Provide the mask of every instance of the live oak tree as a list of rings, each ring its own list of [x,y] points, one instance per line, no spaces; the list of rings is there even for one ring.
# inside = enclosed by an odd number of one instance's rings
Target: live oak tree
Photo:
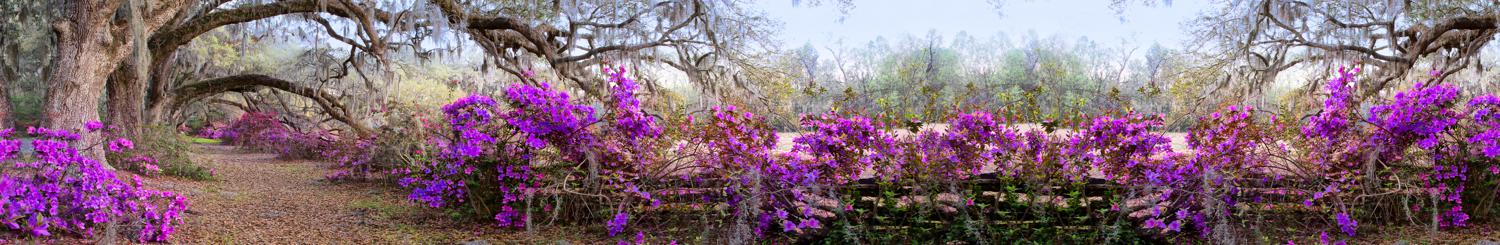
[[[118,0],[84,1],[60,1],[61,14],[52,24],[56,42],[55,60],[48,75],[47,99],[43,106],[44,117],[43,126],[50,128],[82,132],[86,122],[99,120],[99,101],[103,94],[108,74],[134,53],[139,57],[144,50],[136,45],[145,42],[142,33],[151,33],[171,20],[186,4],[186,0],[147,1],[137,0]],[[86,150],[88,156],[102,160],[103,149],[98,146]],[[99,134],[85,133],[83,142],[100,142]]]
[[[1371,79],[1362,79],[1362,98],[1372,97],[1406,79],[1431,73],[1444,77],[1478,66],[1480,51],[1494,40],[1500,28],[1500,1],[1488,0],[1442,1],[1321,1],[1264,0],[1260,1],[1238,1],[1223,3],[1219,9],[1205,13],[1191,24],[1200,51],[1221,57],[1210,61],[1205,66],[1223,67],[1226,73],[1214,87],[1228,88],[1239,94],[1258,95],[1283,73],[1325,70],[1330,66],[1349,65],[1365,68]],[[1306,87],[1316,89],[1327,76],[1327,72],[1307,80]]]
[[[722,94],[754,86],[744,74],[754,66],[758,53],[766,51],[769,21],[745,10],[737,2],[697,0],[665,1],[531,1],[497,2],[441,0],[416,1],[296,0],[266,1],[118,0],[82,1],[61,0],[52,26],[56,49],[49,70],[44,126],[79,131],[85,122],[100,120],[100,99],[107,96],[105,108],[111,122],[129,134],[147,124],[171,124],[185,105],[206,101],[225,105],[219,94],[253,92],[268,88],[317,104],[323,114],[363,135],[371,130],[349,106],[352,98],[331,83],[364,82],[377,91],[382,86],[370,81],[381,79],[381,67],[388,65],[385,55],[403,52],[425,57],[463,52],[464,47],[477,46],[489,55],[482,69],[501,69],[522,82],[537,83],[528,73],[547,73],[566,82],[568,86],[598,97],[604,82],[597,77],[599,68],[621,65],[654,70],[664,67],[682,73],[706,91]],[[212,30],[266,21],[289,28],[265,28],[243,38],[303,36],[306,43],[336,42],[349,48],[349,59],[333,61],[329,75],[300,81],[263,74],[226,74],[220,77],[186,80],[177,75],[195,72],[181,67],[180,48]],[[653,78],[642,74],[643,84],[649,90],[659,89]],[[86,135],[87,141],[97,141],[98,135]],[[91,149],[92,156],[98,157],[102,151]]]
[[[0,2],[0,95],[4,95],[6,99],[0,102],[0,127],[11,127],[21,123],[32,126],[40,119],[39,112],[45,77],[49,70],[51,58],[49,50],[55,49],[52,43],[50,21],[55,11],[48,1],[8,1]]]

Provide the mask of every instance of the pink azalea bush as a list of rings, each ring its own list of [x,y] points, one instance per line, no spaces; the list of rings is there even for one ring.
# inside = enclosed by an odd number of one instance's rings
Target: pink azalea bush
[[[291,130],[278,120],[275,112],[247,112],[234,121],[221,132],[221,138],[225,144],[239,146],[257,150],[275,150],[281,141],[290,137]]]

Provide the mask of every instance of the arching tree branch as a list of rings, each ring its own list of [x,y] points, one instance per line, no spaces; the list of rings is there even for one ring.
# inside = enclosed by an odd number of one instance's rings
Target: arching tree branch
[[[313,101],[330,117],[344,123],[361,135],[365,135],[371,132],[368,127],[359,123],[352,115],[348,108],[338,101],[336,96],[324,90],[303,86],[293,82],[259,74],[242,74],[205,80],[178,87],[172,90],[175,98],[171,108],[181,108],[186,105],[211,96],[229,92],[252,91],[264,88],[269,88],[295,94]]]

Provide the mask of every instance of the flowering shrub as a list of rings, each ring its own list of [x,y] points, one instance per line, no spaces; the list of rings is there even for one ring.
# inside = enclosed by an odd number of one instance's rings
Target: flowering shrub
[[[1469,137],[1468,141],[1476,146],[1475,148],[1479,155],[1488,158],[1500,158],[1500,97],[1492,94],[1487,94],[1475,98],[1470,101],[1468,105],[1468,114],[1476,128],[1476,133]],[[1493,165],[1487,170],[1495,174],[1500,174],[1500,170]]]
[[[335,162],[334,171],[325,177],[325,179],[336,181],[353,181],[369,179],[377,171],[375,161],[376,139],[372,137],[363,137],[363,138],[348,140],[342,140],[332,143],[328,146],[320,150],[321,156],[325,159],[330,159]]]
[[[1346,179],[1351,175],[1357,174],[1357,166],[1366,157],[1361,151],[1360,142],[1363,137],[1351,118],[1357,118],[1355,111],[1350,108],[1353,101],[1352,93],[1355,76],[1359,69],[1348,70],[1341,67],[1338,77],[1329,81],[1326,87],[1330,95],[1324,100],[1324,106],[1318,114],[1309,120],[1301,130],[1301,134],[1306,140],[1293,142],[1306,142],[1297,146],[1309,152],[1307,161],[1312,162],[1316,168],[1313,172],[1321,177],[1339,177],[1335,179]]]
[[[247,112],[233,122],[221,132],[221,138],[225,144],[236,145],[257,150],[276,150],[279,142],[290,137],[290,130],[276,118],[276,114],[272,112]]]
[[[681,174],[669,164],[662,164],[664,149],[669,148],[670,140],[663,136],[664,130],[660,125],[657,118],[646,113],[636,95],[638,87],[634,80],[627,77],[624,67],[605,71],[609,76],[611,96],[607,102],[605,117],[591,130],[595,133],[576,135],[582,137],[590,137],[590,156],[588,170],[567,172],[566,178],[583,179],[586,184],[597,186],[588,192],[600,196],[616,194],[621,198],[606,201],[615,214],[606,224],[612,237],[628,228],[630,215],[644,213],[648,210],[662,208],[663,179],[670,179],[670,175]],[[637,230],[639,241],[641,231]]]
[[[1464,119],[1472,121],[1459,137],[1466,140],[1452,145],[1465,146],[1468,150],[1458,150],[1452,154],[1464,155],[1468,157],[1450,157],[1450,160],[1467,162],[1462,168],[1469,176],[1457,178],[1466,188],[1460,192],[1463,202],[1449,209],[1446,216],[1450,218],[1452,223],[1463,224],[1470,215],[1477,215],[1477,217],[1494,217],[1500,210],[1492,206],[1500,197],[1500,192],[1492,191],[1500,187],[1500,98],[1493,94],[1488,94],[1474,97],[1467,105]],[[1465,213],[1456,212],[1455,208],[1461,208],[1467,206]]]
[[[1145,171],[1156,163],[1164,155],[1172,153],[1171,142],[1167,137],[1153,131],[1163,127],[1160,117],[1147,118],[1140,115],[1131,114],[1121,118],[1097,117],[1077,135],[1075,141],[1085,144],[1091,150],[1083,155],[1092,163],[1091,168],[1101,170],[1104,178],[1127,184],[1143,180]],[[1243,125],[1220,125],[1224,126],[1245,126]],[[1232,134],[1224,137],[1234,137]],[[1196,136],[1189,139],[1198,139]]]
[[[1445,153],[1439,152],[1439,138],[1458,122],[1459,112],[1450,109],[1455,103],[1458,93],[1456,88],[1441,86],[1425,87],[1419,84],[1411,90],[1397,93],[1390,103],[1378,105],[1370,109],[1370,119],[1375,125],[1376,129],[1368,143],[1376,149],[1376,153],[1382,160],[1399,161],[1407,155],[1407,149],[1414,146],[1427,151],[1433,157],[1431,174],[1420,174],[1424,186],[1437,197],[1437,209],[1444,210],[1433,220],[1441,226],[1464,226],[1469,216],[1463,211],[1461,195],[1465,187],[1463,178],[1467,178],[1468,164],[1443,158]]]
[[[811,158],[802,162],[806,164],[812,164],[812,168],[819,173],[819,180],[826,184],[843,184],[860,179],[865,170],[870,168],[877,162],[895,158],[901,152],[896,147],[896,139],[884,132],[884,126],[878,123],[873,123],[870,119],[857,116],[841,117],[830,112],[816,117],[803,118],[802,123],[808,132],[794,139],[795,144],[793,152],[807,155]]]
[[[1180,232],[1191,234],[1195,233],[1207,238],[1213,235],[1226,235],[1234,229],[1232,222],[1239,218],[1237,211],[1244,201],[1258,202],[1260,197],[1243,189],[1255,186],[1265,186],[1269,180],[1262,176],[1274,171],[1270,157],[1281,148],[1275,143],[1270,130],[1274,129],[1254,115],[1255,108],[1242,106],[1232,106],[1199,120],[1205,123],[1191,130],[1185,138],[1192,154],[1173,159],[1169,158],[1149,164],[1143,187],[1149,193],[1157,194],[1150,200],[1162,202],[1157,206],[1150,208],[1148,218],[1142,225],[1148,229],[1158,229],[1169,234]],[[1219,240],[1230,240],[1234,239],[1221,236]],[[1167,156],[1174,155],[1168,150]]]
[[[20,232],[25,236],[50,236],[56,234],[68,234],[94,236],[97,227],[111,223],[125,225],[127,231],[135,232],[134,240],[141,242],[165,241],[170,237],[188,204],[185,198],[173,193],[142,188],[139,177],[133,177],[131,182],[122,181],[97,161],[80,155],[74,144],[81,144],[79,135],[72,132],[42,128],[30,128],[27,133],[35,137],[32,143],[35,149],[35,157],[21,157],[18,152],[21,142],[12,138],[12,131],[7,129],[0,132],[0,159],[15,167],[0,168],[0,213],[0,222],[7,229]],[[112,151],[129,141],[112,140]],[[90,122],[89,130],[96,131],[103,127]]]
[[[679,146],[679,151],[696,157],[694,163],[701,171],[695,178],[701,183],[705,178],[719,181],[722,194],[712,200],[725,203],[729,208],[732,225],[727,234],[734,239],[751,239],[773,232],[772,225],[791,224],[783,230],[794,230],[816,224],[803,222],[797,217],[808,217],[814,210],[810,208],[797,209],[795,203],[810,192],[818,176],[824,175],[819,170],[810,166],[818,163],[788,162],[784,165],[777,163],[773,151],[778,137],[758,118],[752,113],[739,111],[733,106],[711,108],[712,117],[707,118],[703,125],[685,125],[684,131],[697,132]],[[689,122],[696,120],[689,116]]]
[[[719,175],[736,175],[740,172],[761,169],[769,165],[774,158],[772,151],[776,146],[777,136],[764,123],[757,120],[753,113],[739,111],[733,106],[711,108],[712,115],[703,126],[684,125],[684,131],[698,132],[694,137],[690,137],[680,148],[693,147],[682,151],[700,154],[695,162],[699,168],[712,173],[723,173]],[[690,116],[688,122],[694,122],[694,118]]]
[[[340,141],[339,136],[326,131],[310,132],[305,133],[303,132],[288,131],[280,133],[268,134],[269,138],[259,139],[275,143],[273,149],[280,159],[331,159],[330,152]]]
[[[438,149],[432,161],[420,164],[410,175],[400,180],[400,185],[414,189],[409,198],[437,207],[468,201],[472,212],[492,215],[499,225],[507,227],[525,227],[531,215],[522,202],[527,201],[535,194],[533,189],[541,186],[542,174],[534,171],[531,161],[535,152],[543,149],[550,145],[559,151],[563,161],[583,161],[592,141],[591,133],[583,129],[595,121],[592,108],[572,104],[568,96],[545,85],[538,87],[515,85],[506,90],[506,97],[512,106],[512,110],[504,110],[492,99],[482,96],[469,96],[443,107],[451,134],[450,138],[433,139]]]
[[[1312,164],[1301,164],[1290,173],[1302,178],[1304,187],[1297,191],[1303,207],[1319,209],[1322,214],[1344,219],[1353,222],[1349,213],[1355,206],[1353,196],[1359,194],[1357,188],[1368,183],[1366,166],[1371,158],[1370,146],[1366,139],[1371,139],[1369,130],[1357,124],[1359,118],[1352,92],[1357,84],[1356,77],[1360,70],[1340,68],[1337,76],[1326,84],[1325,88],[1329,94],[1324,100],[1323,109],[1300,129],[1301,140],[1292,140],[1296,149],[1305,149],[1306,154],[1301,154],[1301,159]],[[1327,231],[1320,235],[1327,241]]]
[[[444,107],[444,112],[448,116],[452,132],[461,138],[448,140],[436,139],[432,140],[440,151],[433,153],[435,160],[418,163],[414,171],[410,171],[409,176],[400,180],[400,185],[413,189],[410,198],[434,207],[442,207],[450,203],[461,202],[466,199],[468,184],[464,182],[467,176],[477,171],[488,171],[495,168],[479,168],[468,161],[485,153],[496,153],[496,147],[492,144],[495,140],[489,133],[480,130],[492,130],[498,127],[491,127],[492,111],[496,110],[494,101],[484,97],[470,96]],[[514,147],[507,146],[506,150],[514,150]]]
[[[200,128],[193,134],[197,137],[209,139],[218,139],[223,137],[223,129],[211,125]]]
[[[1259,223],[1305,214],[1319,226],[1290,233],[1315,232],[1330,240],[1358,236],[1361,225],[1390,223],[1392,200],[1423,199],[1396,208],[1435,214],[1432,225],[1461,226],[1473,218],[1474,202],[1493,202],[1492,185],[1485,181],[1499,174],[1500,100],[1491,95],[1475,97],[1460,111],[1461,91],[1445,86],[1418,86],[1382,103],[1363,105],[1354,97],[1357,69],[1341,71],[1327,85],[1322,109],[1310,116],[1278,116],[1246,106],[1231,106],[1200,118],[1185,135],[1183,151],[1174,150],[1160,117],[1133,113],[1048,121],[1046,130],[1024,130],[1016,124],[1042,119],[1016,120],[982,111],[952,114],[947,129],[897,133],[883,116],[869,117],[837,111],[803,117],[789,152],[776,152],[777,136],[763,118],[734,106],[715,106],[671,122],[675,127],[660,127],[664,119],[643,111],[635,82],[618,69],[608,71],[608,95],[597,110],[548,85],[511,85],[500,98],[469,96],[442,107],[447,123],[419,127],[434,136],[414,150],[411,163],[395,170],[413,200],[435,207],[459,207],[506,227],[529,227],[536,214],[596,223],[606,235],[646,234],[669,213],[685,209],[702,212],[705,229],[725,240],[848,238],[847,242],[901,242],[904,237],[991,243],[994,238],[1016,237],[1062,242],[1127,242],[1136,235],[1187,242],[1206,240],[1252,242],[1270,228]],[[333,156],[352,167],[371,160],[357,150],[374,143],[361,140]],[[1064,230],[1055,227],[1087,227],[1088,231]],[[1421,196],[1401,189],[1426,191]]]
[[[1054,184],[1068,185],[1085,181],[1089,178],[1087,172],[1090,163],[1083,158],[1089,151],[1088,144],[1084,144],[1081,137],[1051,134],[1036,130],[1029,130],[1019,135],[1014,148],[1001,154],[1001,160],[1007,164],[1000,166],[1008,177],[1019,179],[1023,182],[1040,187]]]

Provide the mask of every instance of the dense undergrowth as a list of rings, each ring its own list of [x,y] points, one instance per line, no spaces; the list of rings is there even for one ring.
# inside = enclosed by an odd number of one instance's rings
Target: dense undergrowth
[[[107,159],[116,167],[148,175],[163,174],[169,176],[175,176],[195,180],[213,180],[213,174],[212,170],[194,161],[189,154],[193,151],[191,139],[185,138],[176,130],[164,126],[152,125],[140,129],[131,141],[135,147],[107,154]]]
[[[415,105],[388,110],[389,124],[376,134],[357,136],[292,131],[265,113],[249,113],[221,132],[225,143],[281,153],[285,157],[329,159],[338,163],[333,180],[386,179],[410,190],[410,200],[464,218],[522,230],[564,224],[597,226],[601,233],[626,244],[649,240],[701,243],[809,242],[814,243],[892,243],[958,241],[973,243],[1086,243],[1220,242],[1281,243],[1293,239],[1340,243],[1384,224],[1410,224],[1450,229],[1496,218],[1497,158],[1500,154],[1500,99],[1493,95],[1468,94],[1435,82],[1424,83],[1389,98],[1362,101],[1353,96],[1358,71],[1344,71],[1325,88],[1322,108],[1312,115],[1278,115],[1247,106],[1228,106],[1199,118],[1178,149],[1162,131],[1162,117],[1124,110],[1077,120],[1058,119],[1053,127],[1022,127],[1045,119],[996,108],[955,109],[945,129],[901,131],[914,123],[892,117],[837,111],[804,116],[791,150],[776,151],[777,136],[761,117],[729,105],[679,116],[652,115],[641,108],[636,85],[620,70],[610,71],[609,95],[596,107],[544,83],[512,85],[497,97],[472,95],[433,111]]]

